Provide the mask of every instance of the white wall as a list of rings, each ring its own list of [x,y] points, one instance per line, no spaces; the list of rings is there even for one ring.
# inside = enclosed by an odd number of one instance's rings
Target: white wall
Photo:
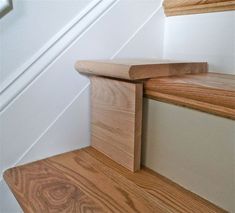
[[[102,12],[89,27],[85,28],[84,32],[78,34],[49,65],[45,67],[39,76],[35,79],[18,95],[3,110],[0,115],[0,123],[1,127],[0,142],[1,171],[16,164],[21,164],[78,148],[89,145],[90,142],[89,137],[90,133],[89,128],[89,82],[87,78],[78,74],[74,69],[74,62],[79,59],[110,58],[118,57],[121,58],[135,55],[139,57],[162,57],[163,53],[162,49],[163,37],[163,24],[162,11],[157,12],[161,1],[146,0],[138,1],[132,1],[120,0]],[[0,205],[4,213],[20,211],[14,199],[9,192],[3,181],[0,182],[0,196],[4,195],[4,200],[0,199]],[[76,35],[76,30],[80,29],[79,23],[71,29],[72,35]],[[72,37],[69,31],[59,42],[63,42],[68,37]],[[153,45],[151,46],[144,46],[139,41]],[[45,53],[42,60],[47,60],[47,56]],[[101,2],[112,2],[109,0],[105,0]],[[39,59],[36,64],[41,63]],[[158,36],[159,40],[155,38]]]
[[[209,67],[210,71],[216,72],[227,73],[235,74],[235,14],[234,10],[229,12],[209,13],[204,14],[181,16],[175,16],[166,18],[165,32],[164,39],[164,58],[170,59],[187,60],[206,61],[209,63]]]
[[[63,27],[83,9],[92,0],[66,0],[68,1],[60,0],[52,1],[30,0],[13,0],[14,9],[0,20],[0,49],[3,51],[0,51],[0,68],[1,66],[0,75],[0,84],[1,84],[19,71],[21,66],[22,66],[35,54]]]

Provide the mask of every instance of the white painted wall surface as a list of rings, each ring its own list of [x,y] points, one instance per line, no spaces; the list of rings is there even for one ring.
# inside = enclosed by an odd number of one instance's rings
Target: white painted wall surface
[[[195,15],[179,16],[167,17],[166,20],[164,40],[164,58],[170,59],[204,61],[208,61],[210,71],[235,74],[235,11],[230,11],[228,12],[224,12],[200,14]]]
[[[9,0],[1,0],[0,3],[0,18],[7,14],[7,12],[9,12],[12,8],[11,1]]]
[[[12,76],[16,74],[20,68],[22,66],[35,54],[57,33],[88,4],[92,0],[55,0],[13,0],[14,9],[0,20],[0,49],[3,51],[0,51],[0,84],[2,83]]]
[[[156,12],[160,5],[160,1],[147,0],[135,1],[120,0],[98,17],[93,24],[72,41],[51,64],[18,95],[4,109],[0,115],[0,123],[1,127],[0,140],[0,160],[1,172],[7,168],[16,164],[20,164],[32,161],[82,147],[90,144],[89,135],[89,82],[87,78],[78,74],[74,68],[75,61],[79,59],[110,58],[117,57],[121,58],[126,57],[132,57],[135,53],[139,57],[153,57],[157,58],[162,57],[163,25],[162,11]],[[7,213],[15,213],[21,211],[5,185],[4,181],[0,181],[0,196],[4,196],[4,199],[0,199],[0,212]],[[65,40],[63,37],[60,42],[64,42],[71,34],[69,32]],[[72,35],[76,32],[77,26],[72,29]],[[152,45],[143,46],[139,41]],[[105,0],[101,2],[111,2],[111,0]],[[155,39],[157,34],[160,40]]]

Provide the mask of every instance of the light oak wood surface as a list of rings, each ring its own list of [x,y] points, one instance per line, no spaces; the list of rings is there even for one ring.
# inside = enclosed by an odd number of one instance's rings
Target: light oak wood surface
[[[186,190],[167,179],[152,171],[146,168],[142,168],[139,172],[133,173],[91,147],[83,149],[63,154],[7,170],[4,174],[4,178],[25,213],[47,213],[51,212],[72,213],[88,213],[92,212],[107,213],[113,212],[124,213],[165,213],[169,212],[174,213],[179,212],[183,213],[198,212],[214,213],[227,212],[194,194]]]
[[[91,78],[91,144],[98,150],[132,171],[137,171],[140,167],[141,137],[142,111],[143,85],[142,83],[133,83],[110,79],[93,76]]]
[[[165,77],[161,78],[151,79],[145,82],[144,87],[144,94],[148,97],[156,100],[168,102],[175,104],[180,105],[199,110],[209,113],[232,119],[235,119],[235,75],[231,75],[211,73],[206,73],[204,74],[190,74],[176,77]]]
[[[166,15],[169,16],[181,15],[192,14],[206,13],[213,12],[226,11],[235,10],[235,1],[233,0],[164,0],[163,7],[164,5],[164,10]]]
[[[130,59],[122,60],[118,60],[96,61],[78,61],[75,66],[78,72],[85,74],[103,76],[121,79],[130,80],[137,80],[158,77],[164,76],[179,75],[189,73],[203,73],[208,71],[208,67],[206,62],[184,62],[164,60],[159,60],[137,59]]]

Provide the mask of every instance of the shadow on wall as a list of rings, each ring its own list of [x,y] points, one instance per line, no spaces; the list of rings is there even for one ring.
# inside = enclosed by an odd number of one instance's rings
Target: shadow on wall
[[[148,111],[149,107],[149,103],[146,99],[145,97],[143,100],[143,107],[142,124],[142,139],[141,156],[141,161],[144,166],[146,163],[146,154],[147,146],[146,148],[147,144],[146,142],[147,140],[147,133],[148,125],[149,109]]]
[[[5,181],[0,181],[0,212],[3,213],[23,213],[22,209],[16,201],[13,195],[9,190],[7,184],[6,185]]]
[[[12,0],[2,0],[0,3],[0,19],[13,9],[13,7]]]

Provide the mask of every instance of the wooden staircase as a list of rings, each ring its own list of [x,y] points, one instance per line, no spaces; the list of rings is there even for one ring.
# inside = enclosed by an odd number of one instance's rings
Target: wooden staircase
[[[203,73],[199,74],[191,74],[179,76],[166,77],[160,78],[150,79],[145,82],[144,88],[144,92],[145,96],[152,99],[170,103],[187,107],[202,111],[208,113],[231,119],[235,120],[235,76],[233,75],[213,73]]]
[[[7,170],[4,174],[4,178],[24,211],[32,213],[49,212],[139,212],[143,213],[158,212],[227,212],[220,208],[186,190],[156,173],[142,166],[140,161],[141,147],[142,103],[143,96],[184,106],[231,119],[235,119],[235,76],[207,72],[207,63],[192,63],[171,61],[121,60],[117,61],[80,61],[76,63],[76,69],[81,73],[88,75],[91,80],[91,147],[63,154]]]
[[[83,149],[63,154],[39,161],[7,170],[4,175],[5,179],[22,208],[25,213],[67,212],[69,213],[90,212],[110,213],[111,212],[134,213],[149,213],[153,212],[158,213],[173,212],[204,212],[208,213],[217,212],[225,212],[225,211],[179,186],[167,179],[144,167],[139,171],[134,173],[102,154],[92,147],[88,147]]]

